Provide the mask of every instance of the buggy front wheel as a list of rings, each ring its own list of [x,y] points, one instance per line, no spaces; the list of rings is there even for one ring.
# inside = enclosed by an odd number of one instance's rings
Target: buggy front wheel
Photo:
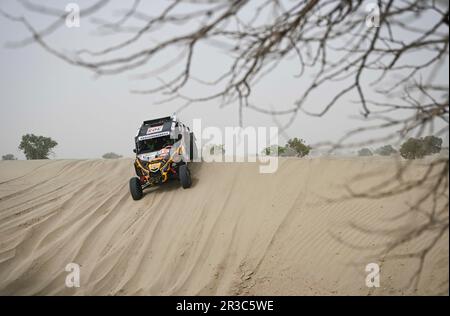
[[[181,184],[184,189],[186,189],[190,187],[192,183],[190,172],[190,171],[187,166],[187,165],[184,164],[179,167],[179,176]]]
[[[140,181],[140,179],[136,177],[132,178],[131,177],[129,184],[130,192],[133,199],[134,200],[140,200],[143,196],[143,192],[142,187]]]

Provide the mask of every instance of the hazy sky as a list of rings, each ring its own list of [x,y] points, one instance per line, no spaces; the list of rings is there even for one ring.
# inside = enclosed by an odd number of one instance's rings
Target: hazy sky
[[[23,159],[17,148],[22,135],[29,133],[53,137],[59,144],[55,150],[56,158],[99,158],[106,152],[113,151],[126,156],[132,156],[133,136],[143,120],[169,115],[182,104],[176,101],[163,105],[155,105],[160,96],[131,94],[130,90],[136,88],[148,88],[150,80],[138,81],[129,73],[123,75],[96,78],[87,70],[71,66],[49,54],[35,44],[18,49],[0,48],[0,154],[12,153]],[[310,143],[337,139],[351,129],[361,125],[361,121],[349,117],[359,113],[359,106],[351,103],[352,98],[342,101],[324,117],[316,119],[301,113],[287,133],[292,136],[300,136]],[[296,72],[294,60],[283,64],[254,90],[253,103],[266,108],[283,105],[289,108],[307,84],[308,77],[301,80],[292,79]],[[81,28],[62,28],[48,39],[56,47],[69,50],[90,47],[101,47],[116,42],[118,37],[104,37],[93,34],[93,28],[81,16]],[[191,106],[179,115],[189,124],[195,118],[201,118],[204,125],[221,127],[238,125],[237,107],[232,105],[222,109],[218,108],[218,102],[212,102]],[[212,48],[199,49],[195,61],[196,70],[201,74],[222,68],[226,63],[226,58]],[[0,17],[0,44],[20,39],[28,34],[22,25]],[[270,117],[250,111],[245,111],[244,125],[265,126],[275,125]],[[15,15],[27,14],[14,0],[2,0],[0,8]],[[63,10],[68,2],[77,2],[83,10],[92,1],[45,1],[46,5]],[[132,1],[116,1],[105,10],[117,19],[117,9],[129,7]],[[146,1],[141,10],[147,12],[158,12],[165,1]],[[50,24],[53,18],[30,14],[30,19],[38,28]],[[321,92],[314,100],[319,104],[329,99],[330,90]],[[448,62],[438,76],[448,84]],[[142,73],[145,69],[133,73]]]

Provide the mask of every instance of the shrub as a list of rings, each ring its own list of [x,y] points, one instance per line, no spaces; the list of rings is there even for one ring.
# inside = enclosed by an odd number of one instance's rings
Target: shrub
[[[298,155],[296,151],[289,147],[284,147],[283,150],[283,152],[279,154],[279,156],[286,157],[297,157],[297,155]]]
[[[2,160],[17,160],[17,158],[12,154],[7,154],[3,156],[2,155]]]
[[[400,153],[403,158],[408,159],[420,159],[424,157],[425,156],[425,152],[420,139],[414,138],[410,138],[404,143],[403,143],[400,149]]]
[[[122,158],[122,156],[112,152],[108,153],[107,153],[102,156],[103,159],[118,159]]]
[[[373,154],[371,150],[367,148],[362,148],[362,149],[358,151],[358,156],[365,157],[369,156],[373,156]]]
[[[400,153],[403,158],[411,160],[412,159],[421,159],[428,155],[436,154],[441,152],[442,146],[442,139],[434,136],[428,136],[424,138],[410,138],[404,143],[402,145],[400,149]]]
[[[209,149],[210,156],[211,155],[219,155],[219,154],[223,155],[225,154],[225,150],[224,146],[226,145],[211,145]]]
[[[311,149],[312,148],[304,143],[306,142],[302,139],[295,138],[288,140],[286,147],[291,149],[295,151],[297,155],[297,157],[302,157],[306,156],[310,153]]]
[[[379,148],[374,152],[377,154],[383,156],[389,156],[397,153],[397,150],[395,149],[390,145],[386,145]]]
[[[441,138],[433,136],[428,136],[422,139],[423,142],[424,150],[427,155],[437,154],[441,152],[443,140]]]
[[[268,147],[263,150],[263,154],[269,156],[279,156],[285,153],[286,149],[287,148],[275,145],[271,145],[273,146]]]

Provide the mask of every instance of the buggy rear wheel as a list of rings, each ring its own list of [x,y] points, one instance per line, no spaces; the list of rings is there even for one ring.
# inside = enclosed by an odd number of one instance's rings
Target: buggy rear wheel
[[[140,181],[140,179],[136,177],[132,178],[131,177],[129,184],[131,196],[132,196],[133,200],[140,200],[143,196],[143,192],[142,187]]]
[[[186,189],[190,187],[192,183],[190,172],[187,165],[186,164],[179,166],[179,176],[181,184],[184,189]]]

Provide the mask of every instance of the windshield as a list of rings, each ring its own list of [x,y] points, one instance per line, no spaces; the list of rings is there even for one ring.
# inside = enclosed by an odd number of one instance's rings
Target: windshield
[[[174,145],[174,140],[169,137],[171,136],[164,136],[166,137],[161,137],[138,142],[138,152],[139,154],[152,152],[158,151],[170,145]]]

